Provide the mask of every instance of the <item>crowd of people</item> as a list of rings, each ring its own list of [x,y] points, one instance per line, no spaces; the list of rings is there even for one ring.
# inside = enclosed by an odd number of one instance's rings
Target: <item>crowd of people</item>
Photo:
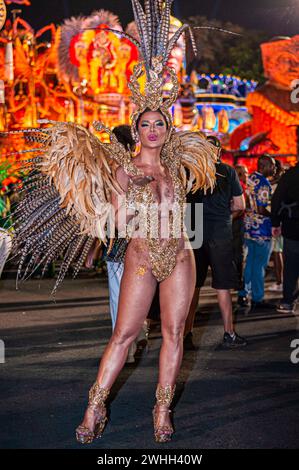
[[[280,312],[293,313],[296,307],[296,300],[298,295],[297,286],[299,271],[293,268],[293,276],[297,275],[296,281],[290,282],[290,262],[288,250],[289,244],[294,248],[293,258],[296,262],[296,246],[298,250],[299,232],[298,226],[299,218],[299,206],[298,177],[298,165],[285,171],[280,161],[268,155],[263,155],[258,159],[257,170],[248,176],[245,167],[236,168],[243,183],[246,206],[240,227],[244,237],[244,242],[242,250],[246,255],[243,277],[243,285],[238,294],[238,306],[243,307],[248,307],[251,298],[251,311],[275,309]],[[269,291],[281,293],[282,297],[281,302],[277,305],[265,301],[265,274],[271,255],[273,259],[275,283],[269,286]],[[241,271],[243,263],[239,265]]]
[[[215,190],[205,195],[197,194],[189,196],[189,202],[203,202],[203,243],[200,249],[194,250],[197,270],[197,283],[185,329],[185,349],[196,349],[192,339],[192,330],[200,296],[200,289],[206,282],[208,265],[211,269],[212,288],[216,290],[224,325],[223,345],[229,347],[244,346],[248,343],[234,331],[232,320],[232,303],[231,290],[237,291],[237,309],[253,312],[276,309],[280,313],[294,313],[298,296],[299,256],[299,163],[293,168],[285,170],[280,162],[269,155],[261,155],[257,163],[257,169],[250,176],[246,165],[238,165],[234,168],[222,162],[220,157],[217,166],[217,177]],[[274,264],[275,283],[269,286],[268,291],[281,293],[282,298],[278,305],[265,301],[265,275],[271,256]],[[221,146],[217,138],[212,137],[216,146]]]

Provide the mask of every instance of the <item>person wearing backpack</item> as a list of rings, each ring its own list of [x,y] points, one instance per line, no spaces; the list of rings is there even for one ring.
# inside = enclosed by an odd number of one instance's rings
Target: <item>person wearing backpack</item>
[[[283,290],[283,297],[276,310],[282,313],[291,313],[295,311],[296,303],[299,293],[298,289],[299,269],[299,161],[295,166],[288,170],[280,179],[271,201],[271,210],[272,232],[273,237],[284,236],[284,242],[283,253],[284,259]]]

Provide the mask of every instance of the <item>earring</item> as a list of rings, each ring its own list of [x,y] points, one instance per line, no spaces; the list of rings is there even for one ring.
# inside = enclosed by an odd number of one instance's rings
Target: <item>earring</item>
[[[135,148],[132,152],[132,156],[133,158],[137,156],[140,152],[141,148],[141,144],[139,140],[136,143]]]

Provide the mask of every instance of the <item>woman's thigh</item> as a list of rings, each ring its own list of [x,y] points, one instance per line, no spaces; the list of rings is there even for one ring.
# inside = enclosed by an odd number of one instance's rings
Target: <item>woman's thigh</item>
[[[161,315],[162,329],[170,326],[178,328],[182,328],[187,318],[195,287],[196,275],[195,263],[193,251],[192,249],[183,248],[177,255],[177,262],[175,268],[170,276],[160,283],[160,301]]]
[[[120,287],[120,293],[117,318],[115,329],[116,333],[119,333],[119,330],[126,331],[128,335],[133,335],[141,329],[143,323],[147,316],[149,310],[156,290],[157,282],[150,269],[140,270],[140,263],[135,254],[130,252],[127,252],[125,260],[124,271]]]

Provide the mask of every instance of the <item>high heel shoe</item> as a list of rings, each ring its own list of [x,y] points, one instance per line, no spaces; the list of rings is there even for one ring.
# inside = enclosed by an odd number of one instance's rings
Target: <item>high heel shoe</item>
[[[147,343],[148,341],[149,333],[150,329],[149,324],[149,320],[145,320],[139,333],[136,339],[136,343],[143,342]]]
[[[161,412],[170,413],[172,412],[169,409],[174,396],[176,385],[172,386],[168,385],[165,387],[158,385],[156,392],[156,396],[157,402],[153,410],[154,432],[155,441],[158,443],[162,443],[171,441],[172,436],[174,432],[173,425],[162,425],[164,426],[159,425],[158,420],[157,414]],[[166,407],[166,409],[161,409],[162,406]]]
[[[134,356],[137,350],[137,348],[136,341],[133,341],[130,346],[128,352],[127,358],[126,360],[126,364],[134,364],[135,362],[135,358]]]
[[[92,443],[94,439],[101,437],[107,421],[105,402],[110,392],[110,390],[103,388],[96,382],[91,388],[89,392],[89,400],[87,409],[93,410],[95,414],[96,413],[100,413],[96,421],[93,431],[87,427],[82,424],[77,427],[76,431],[76,437],[77,441],[83,444],[87,444]]]

